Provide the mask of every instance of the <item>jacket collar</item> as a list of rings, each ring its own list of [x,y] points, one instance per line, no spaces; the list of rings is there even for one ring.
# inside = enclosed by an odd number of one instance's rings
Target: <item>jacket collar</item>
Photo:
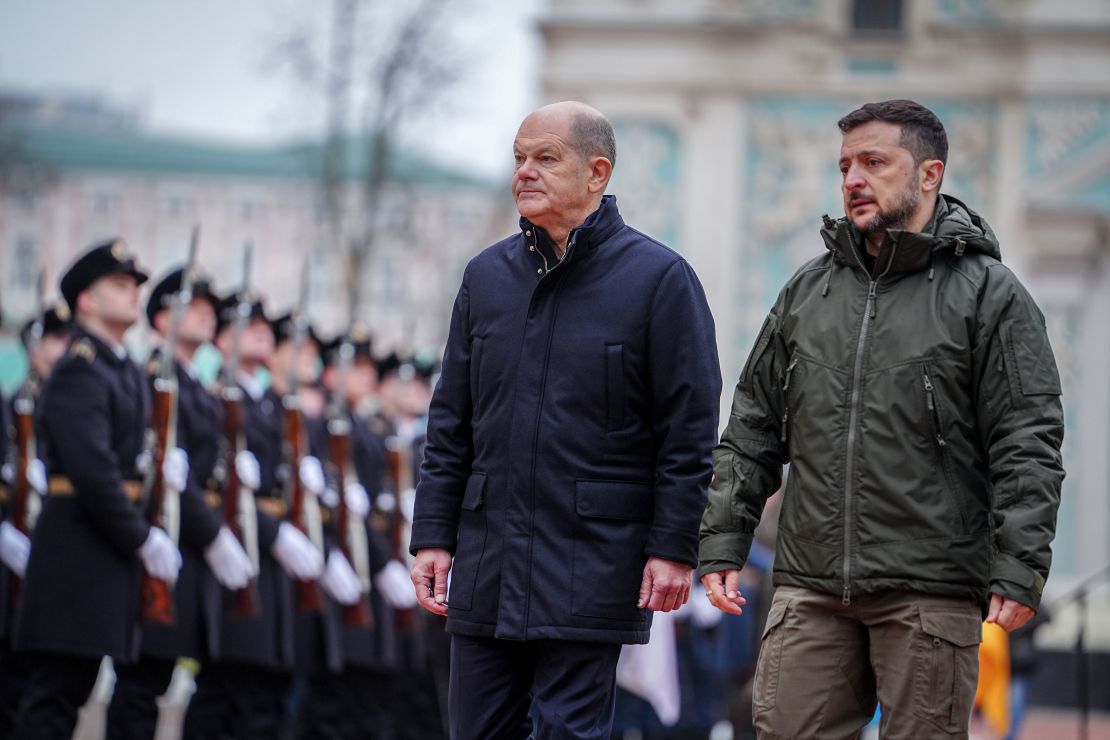
[[[593,250],[623,228],[624,222],[618,210],[615,195],[604,195],[598,208],[593,212],[578,226],[572,230],[568,243],[573,241],[576,251]],[[535,226],[528,219],[521,217],[519,221],[520,228],[525,237],[525,245],[536,244],[529,233],[534,231],[535,235],[543,235],[538,241],[540,245],[546,245],[552,241],[544,230]]]
[[[925,269],[940,251],[951,251],[957,258],[967,252],[979,252],[1001,259],[997,241],[988,224],[977,214],[956,198],[941,194],[930,220],[920,232],[892,230],[887,233],[875,262],[874,276],[893,276],[915,272]],[[833,252],[834,259],[855,269],[866,271],[861,256],[865,247],[862,235],[846,217],[834,220],[826,216],[821,232],[827,248]]]
[[[125,347],[109,344],[77,322],[74,327],[70,343],[71,347],[79,341],[91,342],[96,351],[96,355],[102,357],[112,365],[119,366],[127,362],[129,358]]]

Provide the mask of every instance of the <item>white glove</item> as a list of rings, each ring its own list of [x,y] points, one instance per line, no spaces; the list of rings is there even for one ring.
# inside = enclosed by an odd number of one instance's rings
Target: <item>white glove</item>
[[[374,577],[374,586],[392,609],[409,609],[414,608],[419,604],[409,570],[397,560],[390,560]]]
[[[204,549],[204,557],[217,580],[223,587],[236,591],[246,586],[255,574],[250,558],[231,531],[226,527],[220,527],[217,537]]]
[[[35,458],[28,462],[26,472],[27,477],[30,487],[41,494],[45,495],[47,491],[47,479],[45,465],[41,459]]]
[[[257,491],[261,483],[260,478],[261,473],[259,463],[256,457],[250,451],[244,450],[237,454],[235,462],[236,469],[236,473],[240,481],[240,485],[253,491]]]
[[[5,521],[0,524],[0,560],[16,575],[21,579],[25,577],[26,568],[29,557],[31,546],[29,538],[21,532],[9,521]]]
[[[334,487],[327,487],[325,491],[320,496],[320,502],[330,509],[334,509],[338,505],[339,501],[338,495]]]
[[[349,482],[345,488],[345,500],[349,513],[363,520],[367,516],[370,510],[370,504],[368,495],[366,490],[360,483],[354,482]]]
[[[326,567],[320,582],[321,587],[333,600],[342,605],[351,605],[357,603],[362,594],[362,590],[360,580],[347,559],[338,549],[332,549],[329,554]]]
[[[176,581],[182,562],[181,553],[168,535],[163,529],[156,527],[151,527],[148,537],[137,552],[147,573],[156,579],[171,583]]]
[[[162,472],[165,485],[178,492],[182,492],[186,490],[189,472],[189,462],[187,453],[184,449],[176,447],[167,451],[163,460]]]
[[[304,488],[318,497],[323,496],[326,485],[325,477],[322,465],[320,461],[317,457],[307,455],[301,458],[299,469],[300,480]]]
[[[298,580],[309,581],[318,579],[322,575],[324,565],[322,555],[307,537],[289,522],[281,522],[278,533],[271,552],[289,576]]]

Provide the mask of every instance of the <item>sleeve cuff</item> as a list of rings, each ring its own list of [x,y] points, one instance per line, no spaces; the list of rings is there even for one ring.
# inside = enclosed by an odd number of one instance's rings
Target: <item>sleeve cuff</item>
[[[1019,602],[1033,609],[1038,609],[1045,581],[1043,576],[1013,556],[1003,553],[996,553],[992,565],[990,588],[991,593],[997,593],[1002,596]]]
[[[725,570],[740,569],[744,566],[754,538],[754,534],[736,533],[720,533],[702,536],[699,549],[699,570],[702,575]]]

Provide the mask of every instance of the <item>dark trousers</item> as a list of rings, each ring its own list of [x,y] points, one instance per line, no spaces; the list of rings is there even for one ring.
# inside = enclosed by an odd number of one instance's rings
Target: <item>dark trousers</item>
[[[13,736],[15,720],[28,678],[28,669],[24,656],[12,650],[6,639],[0,645],[0,738],[9,738]]]
[[[394,737],[389,719],[390,711],[390,675],[384,672],[361,668],[347,668],[341,673],[318,672],[309,678],[298,720],[297,739],[304,740],[381,740]]]
[[[76,726],[79,708],[86,702],[98,675],[101,659],[41,653],[26,653],[24,659],[28,668],[28,681],[23,694],[13,736],[17,740],[70,740]]]
[[[273,740],[284,735],[286,727],[285,699],[291,683],[291,674],[251,665],[231,662],[212,662],[204,664],[197,678],[197,689],[191,700],[186,713],[183,734],[184,740]]]
[[[452,638],[449,704],[451,735],[454,740],[520,740],[533,736],[538,740],[609,740],[613,719],[615,695],[615,674],[621,646],[617,644],[556,640],[544,640],[521,642],[456,635]]]
[[[158,718],[157,699],[166,692],[172,677],[175,661],[144,656],[134,665],[115,665],[116,683],[107,714],[106,740],[148,740],[154,737]]]

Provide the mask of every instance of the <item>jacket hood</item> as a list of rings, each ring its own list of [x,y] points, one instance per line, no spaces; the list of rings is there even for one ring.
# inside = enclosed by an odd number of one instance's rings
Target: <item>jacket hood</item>
[[[884,239],[876,263],[876,275],[909,273],[924,269],[936,255],[948,252],[957,257],[970,253],[979,253],[1001,260],[1001,253],[997,238],[985,219],[957,198],[943,194],[939,196],[933,217],[921,232],[891,230]],[[834,259],[858,269],[864,269],[856,249],[862,249],[862,235],[845,216],[834,220],[825,215],[821,234],[827,248],[833,252]]]

